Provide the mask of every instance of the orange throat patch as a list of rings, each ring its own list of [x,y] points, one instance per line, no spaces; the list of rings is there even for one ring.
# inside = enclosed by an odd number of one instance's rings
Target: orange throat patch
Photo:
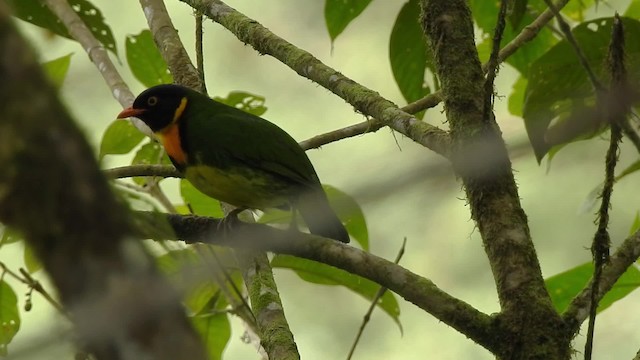
[[[178,122],[174,122],[160,132],[156,133],[165,149],[168,155],[172,158],[175,163],[182,165],[186,165],[187,161],[187,155],[184,151],[182,147],[179,130]]]

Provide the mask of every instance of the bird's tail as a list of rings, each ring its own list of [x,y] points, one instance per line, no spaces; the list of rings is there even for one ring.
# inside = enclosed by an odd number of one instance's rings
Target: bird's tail
[[[336,240],[345,243],[349,243],[350,239],[346,229],[331,207],[324,191],[320,187],[317,189],[309,189],[299,196],[296,206],[302,217],[306,223],[311,233]]]

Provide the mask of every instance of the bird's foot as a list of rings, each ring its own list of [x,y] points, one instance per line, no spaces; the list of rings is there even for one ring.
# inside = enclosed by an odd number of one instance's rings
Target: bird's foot
[[[225,217],[221,219],[217,226],[218,227],[218,231],[222,231],[225,236],[227,236],[235,226],[242,222],[238,217],[238,215],[247,208],[239,208],[235,208],[225,215]]]

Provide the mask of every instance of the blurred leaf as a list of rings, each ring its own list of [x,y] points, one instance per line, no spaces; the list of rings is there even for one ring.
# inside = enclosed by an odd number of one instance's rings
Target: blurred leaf
[[[365,217],[363,212],[359,205],[354,198],[334,187],[327,185],[322,185],[329,199],[331,206],[345,226],[348,232],[360,245],[365,251],[369,251],[369,245],[368,230]]]
[[[125,45],[127,61],[132,72],[136,79],[148,88],[156,85],[173,83],[173,79],[167,67],[167,65],[157,48],[150,31],[144,29],[140,34],[127,36]]]
[[[282,255],[278,254],[272,259],[271,264],[273,268],[283,268],[292,269],[302,279],[310,283],[326,285],[341,285],[364,297],[367,300],[372,301],[381,286],[371,281],[332,266],[310,260],[287,255]],[[377,306],[390,316],[403,331],[399,319],[400,311],[399,306],[394,294],[388,290],[378,302]]]
[[[566,4],[562,10],[562,14],[566,16],[575,21],[580,22],[584,21],[585,15],[584,17],[585,10],[589,9],[595,2],[595,0],[581,0],[579,1],[570,1]]]
[[[420,13],[419,0],[410,0],[403,6],[398,15],[391,33],[389,48],[389,55],[393,74],[403,96],[408,103],[413,102],[421,98],[430,93],[430,89],[425,83],[425,72],[428,67],[435,75],[435,68],[432,54],[426,43],[418,18]]]
[[[26,243],[24,245],[23,261],[27,271],[32,274],[38,271],[43,267],[39,259],[35,255],[31,247]]]
[[[550,30],[545,27],[540,31],[536,37],[519,48],[519,50],[506,59],[506,63],[510,64],[524,76],[528,77],[530,64],[547,51],[549,47],[558,41]],[[491,40],[497,21],[500,5],[500,1],[470,0],[469,4],[472,10],[472,14],[476,23],[483,33],[480,41],[475,42],[485,44],[487,55],[490,51],[491,47]],[[541,1],[527,2],[527,11],[524,12],[517,26],[509,26],[505,28],[502,40],[500,45],[504,46],[512,40],[521,32],[523,28],[531,23],[537,16],[540,13],[546,9],[546,5]]]
[[[20,328],[20,320],[16,294],[8,283],[1,279],[0,284],[0,324],[3,326],[0,326],[0,356],[7,356],[8,354],[7,346],[12,340]]]
[[[239,91],[233,91],[228,94],[226,98],[214,97],[214,100],[239,109],[257,116],[261,116],[265,113],[267,109],[264,105],[265,101],[265,98],[261,96],[245,92]]]
[[[198,215],[222,218],[224,214],[220,205],[220,202],[204,194],[198,190],[186,179],[180,179],[180,193],[185,203],[190,207],[194,214]]]
[[[633,0],[627,9],[624,14],[625,17],[634,18],[640,18],[640,1],[636,0]]]
[[[640,160],[637,160],[622,171],[615,177],[615,180],[618,181],[627,176],[639,170],[640,170]]]
[[[553,145],[559,145],[596,135],[602,129],[597,127],[599,123],[588,120],[598,115],[592,110],[595,103],[594,93],[585,71],[580,65],[572,48],[565,40],[553,46],[550,50],[531,65],[523,109],[523,116],[528,135],[539,162]],[[606,83],[607,75],[605,60],[611,32],[612,18],[602,18],[580,24],[572,31],[597,77]],[[640,42],[627,42],[625,51],[630,84],[637,84],[640,80]],[[623,17],[625,37],[631,39],[640,37],[640,21]],[[548,132],[549,124],[556,118],[559,128],[550,133]],[[552,135],[563,142],[548,142],[547,137]],[[582,132],[580,127],[576,128],[580,123],[589,124]]]
[[[510,113],[516,116],[522,116],[522,109],[523,107],[525,90],[527,85],[527,80],[524,76],[519,76],[517,80],[513,84],[512,91],[509,97],[508,102],[508,109]]]
[[[159,164],[170,165],[171,163],[163,148],[160,144],[153,140],[149,139],[149,141],[140,148],[136,153],[132,161],[131,165],[142,165]],[[134,177],[133,181],[139,185],[143,185],[146,181],[144,177]]]
[[[630,229],[629,234],[629,235],[633,235],[634,234],[639,230],[640,230],[640,212],[638,211],[637,211]]]
[[[20,232],[4,225],[0,224],[0,228],[2,231],[2,235],[0,238],[0,246],[11,244],[22,240],[24,238],[23,237]]]
[[[341,34],[351,21],[360,15],[372,0],[325,0],[325,4],[324,13],[326,25],[332,42]]]
[[[210,360],[218,360],[222,359],[222,355],[231,335],[231,329],[228,317],[226,313],[204,313],[191,317],[191,321],[204,343]]]
[[[105,131],[101,141],[99,158],[101,159],[108,154],[126,154],[133,150],[145,137],[145,135],[135,128],[129,121],[121,120],[115,120]]]
[[[56,87],[61,87],[66,76],[70,65],[71,57],[74,53],[69,53],[69,54],[47,62],[43,63],[42,65],[45,71],[49,78]]]
[[[56,34],[73,40],[66,28],[41,0],[7,0],[8,4],[12,7],[14,15],[23,20],[51,31]],[[105,22],[100,10],[87,0],[69,0],[69,4],[82,20],[93,35],[105,48],[117,56],[117,49],[114,36],[109,26]]]
[[[592,276],[594,269],[593,264],[589,262],[553,276],[546,279],[545,284],[556,310],[561,313],[565,311],[572,300],[585,287]],[[640,284],[640,271],[632,265],[618,280],[613,287],[603,298],[600,302],[597,311],[601,312],[610,306],[615,302],[623,298],[637,288]]]
[[[527,10],[527,6],[528,0],[513,0],[510,4],[510,9],[509,21],[512,28],[520,28],[522,21]]]

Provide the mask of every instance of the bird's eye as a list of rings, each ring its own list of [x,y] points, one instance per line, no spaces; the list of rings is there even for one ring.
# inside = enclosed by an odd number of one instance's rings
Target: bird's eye
[[[150,106],[155,106],[158,102],[158,98],[156,96],[152,96],[147,99],[147,104]]]

